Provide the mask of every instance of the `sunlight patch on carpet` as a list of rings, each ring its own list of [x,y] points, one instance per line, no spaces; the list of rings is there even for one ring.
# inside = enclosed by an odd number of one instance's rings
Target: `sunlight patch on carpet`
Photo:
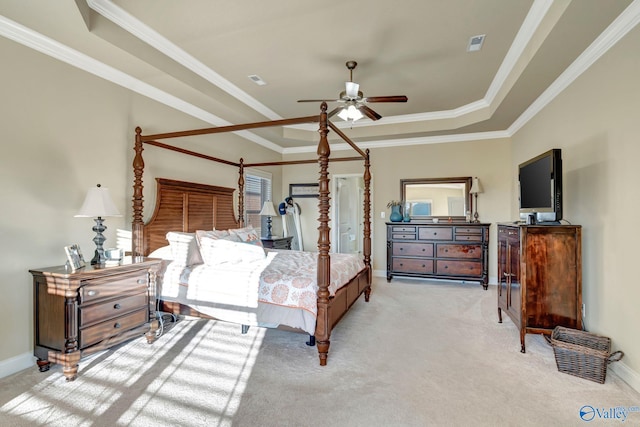
[[[159,424],[189,426],[205,425],[230,426],[234,415],[238,408],[265,334],[264,328],[252,327],[247,334],[240,334],[240,325],[221,322],[184,320],[177,323],[172,330],[150,345],[142,338],[81,360],[77,380],[66,383],[59,365],[53,365],[50,374],[41,374],[43,380],[29,390],[15,397],[0,407],[0,418],[15,421],[12,425],[60,425],[89,426],[100,420],[99,425],[134,426]]]

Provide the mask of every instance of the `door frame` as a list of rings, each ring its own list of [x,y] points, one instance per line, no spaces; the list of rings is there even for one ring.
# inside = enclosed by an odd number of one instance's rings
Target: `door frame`
[[[362,173],[346,173],[344,174],[333,174],[330,182],[331,186],[332,201],[330,211],[330,218],[333,225],[331,228],[331,242],[335,242],[331,246],[330,252],[335,253],[337,249],[337,243],[340,237],[339,232],[339,225],[337,221],[339,204],[338,189],[338,178],[355,178],[362,179]],[[362,250],[364,216],[364,205],[360,203],[359,220],[358,229],[356,239],[359,239],[359,246]],[[373,248],[373,208],[370,212],[372,248]],[[373,207],[373,179],[370,183],[370,193],[371,207]],[[373,258],[373,253],[371,255]]]

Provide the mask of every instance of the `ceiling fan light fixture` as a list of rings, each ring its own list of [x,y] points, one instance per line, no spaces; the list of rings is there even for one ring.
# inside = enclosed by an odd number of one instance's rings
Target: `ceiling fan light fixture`
[[[338,116],[345,121],[350,121],[354,122],[364,117],[364,116],[356,106],[352,104],[338,112]]]

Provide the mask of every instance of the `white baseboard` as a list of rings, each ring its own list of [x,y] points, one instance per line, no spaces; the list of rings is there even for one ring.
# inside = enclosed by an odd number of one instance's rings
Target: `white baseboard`
[[[640,392],[640,374],[630,368],[625,364],[621,361],[609,364],[608,368],[612,371],[636,391]]]
[[[0,361],[0,378],[3,378],[28,368],[35,368],[36,366],[35,361],[36,359],[31,352],[29,352],[4,360]]]

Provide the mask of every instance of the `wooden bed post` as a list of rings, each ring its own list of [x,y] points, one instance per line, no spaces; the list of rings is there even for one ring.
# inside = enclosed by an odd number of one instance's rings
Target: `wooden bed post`
[[[144,252],[143,219],[143,183],[142,179],[144,167],[144,162],[142,157],[143,145],[141,137],[141,127],[136,127],[135,131],[136,135],[134,148],[135,154],[133,162],[134,175],[133,196],[133,209],[132,232],[131,251],[133,257],[142,256]]]
[[[243,158],[240,158],[239,168],[238,191],[239,191],[238,198],[238,217],[239,227],[244,227],[244,186],[245,182],[244,177],[244,162]]]
[[[317,320],[315,333],[318,352],[321,366],[326,366],[330,340],[330,329],[329,298],[330,294],[328,288],[330,280],[330,229],[328,225],[329,219],[329,186],[328,169],[330,149],[327,137],[328,132],[327,121],[327,104],[322,101],[319,127],[320,139],[317,151],[320,169],[319,176],[319,223],[317,281],[318,285],[317,312]]]
[[[368,269],[368,285],[365,291],[365,301],[369,301],[371,289],[372,276],[371,263],[371,214],[370,191],[371,174],[370,171],[370,150],[366,149],[364,180],[364,243],[363,254],[364,262]]]

